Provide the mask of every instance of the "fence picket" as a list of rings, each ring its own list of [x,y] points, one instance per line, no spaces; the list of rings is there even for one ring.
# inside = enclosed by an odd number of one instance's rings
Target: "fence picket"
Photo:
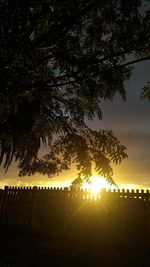
[[[38,233],[48,234],[56,236],[63,234],[67,234],[73,231],[80,234],[87,231],[87,235],[85,234],[91,240],[99,236],[105,236],[111,234],[120,236],[120,240],[124,238],[136,239],[136,232],[141,238],[146,237],[150,242],[150,192],[147,190],[146,192],[137,190],[103,190],[96,197],[86,190],[71,190],[67,188],[63,189],[55,188],[39,188],[35,187],[24,188],[8,187],[6,186],[4,190],[0,190],[0,222],[1,226],[10,227],[18,227],[23,230],[29,230]]]

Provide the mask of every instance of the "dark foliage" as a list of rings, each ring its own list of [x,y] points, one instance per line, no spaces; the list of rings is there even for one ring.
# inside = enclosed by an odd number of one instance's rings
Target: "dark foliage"
[[[87,177],[91,175],[91,169],[93,162],[98,173],[104,175],[109,182],[113,184],[111,162],[117,163],[127,156],[125,149],[110,131],[99,130],[98,132],[89,129],[86,123],[87,119],[93,119],[96,115],[100,120],[103,116],[99,105],[102,99],[112,99],[118,93],[125,101],[124,81],[130,78],[132,72],[131,63],[150,59],[150,12],[145,1],[136,0],[132,1],[116,0],[88,1],[80,0],[44,0],[32,1],[3,0],[0,4],[0,18],[1,22],[0,33],[0,75],[1,79],[0,88],[0,161],[7,170],[13,159],[19,161],[20,175],[31,175],[37,172],[51,176],[69,168],[72,162],[76,163],[80,175]],[[41,144],[49,145],[49,154],[42,159],[37,157]]]

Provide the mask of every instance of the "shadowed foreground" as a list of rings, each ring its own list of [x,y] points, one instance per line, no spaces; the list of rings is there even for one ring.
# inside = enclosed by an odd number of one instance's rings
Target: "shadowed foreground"
[[[21,234],[20,232],[6,232],[1,233],[0,252],[0,267],[30,267],[34,266],[38,267],[61,266],[102,266],[127,266],[131,267],[138,266],[149,266],[150,247],[143,243],[139,244],[128,244],[124,246],[120,244],[112,243],[105,243],[101,244],[89,242],[85,243],[86,240],[81,239],[79,244],[79,240],[59,239],[55,239],[48,237],[43,238],[39,235],[35,235],[33,236],[25,234]]]
[[[0,233],[1,237],[0,246],[0,267],[25,267],[72,266],[119,266],[124,267],[145,266],[149,266],[150,244],[149,224],[150,218],[149,214],[150,208],[149,209],[150,196],[149,192],[139,191],[126,192],[122,191],[104,192],[95,200],[91,198],[88,192],[79,191],[35,189],[7,188],[1,191],[0,220]]]

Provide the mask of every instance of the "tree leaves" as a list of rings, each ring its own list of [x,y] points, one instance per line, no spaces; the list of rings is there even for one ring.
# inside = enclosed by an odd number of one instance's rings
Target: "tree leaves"
[[[113,135],[111,131],[91,131],[86,124],[96,116],[102,120],[101,100],[112,100],[117,93],[125,100],[126,95],[124,87],[124,81],[129,79],[132,73],[130,65],[136,62],[149,59],[150,35],[149,28],[150,22],[149,9],[141,13],[143,1],[125,1],[120,0],[92,1],[79,0],[67,1],[48,0],[40,1],[5,1],[0,3],[0,17],[1,21],[0,34],[0,58],[1,62],[0,71],[1,80],[0,97],[0,160],[6,170],[14,159],[18,161],[20,169],[20,175],[31,175],[37,172],[51,176],[69,168],[73,162],[76,164],[79,176],[90,177],[93,164],[99,174],[103,174],[109,182],[113,184],[111,162],[120,163],[122,159],[126,157],[126,150]],[[43,158],[37,158],[42,143],[49,144],[50,153]],[[144,89],[143,96],[147,95],[148,89]],[[132,56],[133,61],[129,60]]]
[[[147,99],[149,102],[150,100],[150,83],[149,81],[143,89],[142,87],[142,91],[140,97],[142,100]]]
[[[44,161],[33,162],[33,163],[29,165],[29,170],[24,163],[21,166],[23,171],[20,173],[25,175],[29,174],[33,174],[38,171],[42,174],[46,173],[50,176],[57,173],[57,172],[69,169],[74,162],[78,171],[78,177],[86,178],[92,176],[92,169],[94,168],[99,175],[103,175],[109,183],[114,184],[113,175],[113,171],[111,167],[111,161],[115,163],[120,163],[122,159],[127,157],[126,148],[120,144],[120,143],[110,130],[109,131],[103,130],[98,131],[93,131],[86,126],[82,127],[77,130],[79,131],[74,130],[74,132],[69,132],[55,140],[53,144],[50,148],[50,152],[44,156]]]

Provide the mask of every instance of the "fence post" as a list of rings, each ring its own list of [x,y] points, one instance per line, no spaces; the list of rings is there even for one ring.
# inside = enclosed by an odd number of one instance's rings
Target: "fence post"
[[[4,194],[4,190],[2,189],[0,189],[0,216],[1,220],[0,218],[0,223],[1,225],[2,216],[2,212],[3,202]]]
[[[31,203],[32,201],[31,206],[32,204],[31,209],[31,218],[30,225],[30,229],[34,231],[35,229],[34,230],[35,222],[35,214],[36,200],[36,196],[37,186],[34,186],[32,190],[32,198]]]
[[[150,194],[149,190],[146,190],[146,233],[148,244],[150,244]]]

